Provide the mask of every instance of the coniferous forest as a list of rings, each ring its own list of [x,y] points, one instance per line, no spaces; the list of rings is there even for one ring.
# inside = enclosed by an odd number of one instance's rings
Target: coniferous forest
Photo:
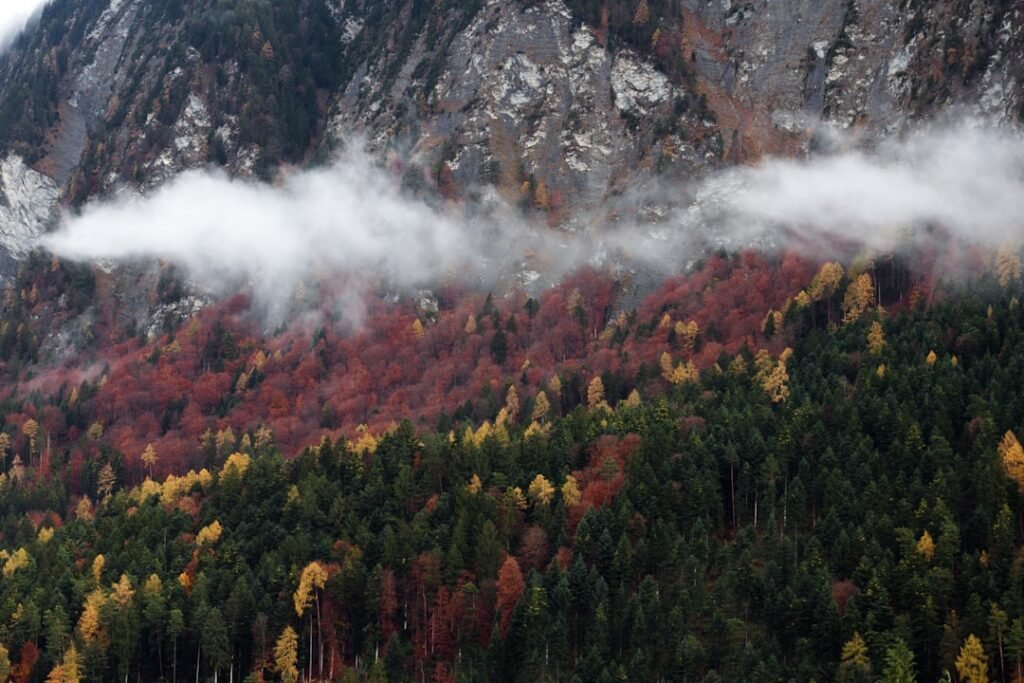
[[[86,380],[57,397],[7,401],[0,557],[0,673],[16,681],[115,680],[568,681],[1015,681],[1024,669],[1024,451],[1016,435],[1023,435],[1024,329],[1016,261],[1005,256],[1000,275],[898,292],[899,270],[825,264],[785,306],[757,319],[760,329],[733,344],[709,320],[678,325],[672,294],[702,274],[681,278],[635,312],[615,318],[582,344],[589,359],[546,373],[533,385],[516,345],[529,321],[550,307],[586,321],[588,294],[526,302],[515,330],[492,319],[517,315],[488,298],[469,324],[462,308],[412,327],[404,343],[423,346],[451,314],[465,337],[490,332],[491,342],[479,344],[481,361],[509,369],[501,386],[426,425],[414,415],[380,430],[360,426],[350,439],[310,432],[311,446],[288,453],[267,427],[196,438],[192,471],[170,471],[153,445],[134,458],[105,443],[84,465],[74,462],[75,443],[103,443],[102,428],[64,432],[62,447],[41,443],[55,409],[97,419],[105,379]],[[640,338],[667,350],[655,364],[600,363]],[[739,256],[720,259],[698,298],[709,299],[746,267]],[[133,354],[144,368],[169,362],[136,345]],[[152,349],[175,344],[165,335]]]

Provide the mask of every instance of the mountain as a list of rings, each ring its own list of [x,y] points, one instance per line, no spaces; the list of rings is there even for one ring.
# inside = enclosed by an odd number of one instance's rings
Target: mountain
[[[493,184],[508,201],[538,204],[553,224],[569,225],[616,195],[654,176],[690,177],[723,165],[805,150],[819,121],[883,136],[956,105],[987,119],[1017,121],[1024,112],[1021,90],[1024,19],[1012,0],[759,2],[679,0],[474,2],[287,0],[283,2],[108,0],[52,0],[37,27],[22,36],[0,61],[0,146],[4,151],[4,205],[16,206],[30,195],[34,207],[58,203],[74,205],[127,188],[149,190],[184,169],[215,165],[241,176],[274,177],[282,165],[304,165],[325,159],[340,141],[356,138],[403,158],[410,186],[435,186],[452,195]],[[0,225],[5,249],[14,260],[23,257],[46,222],[37,210],[4,214]]]

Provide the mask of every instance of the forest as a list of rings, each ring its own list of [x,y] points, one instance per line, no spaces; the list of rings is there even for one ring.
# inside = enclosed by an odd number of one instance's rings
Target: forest
[[[627,283],[596,271],[583,271],[538,299],[441,291],[438,310],[427,315],[406,305],[370,301],[362,329],[343,331],[341,322],[261,337],[247,327],[244,298],[230,300],[150,340],[141,335],[97,345],[97,372],[67,366],[42,375],[30,370],[38,315],[49,286],[96,286],[60,263],[27,270],[8,296],[0,349],[21,390],[5,398],[0,508],[0,675],[15,681],[213,680],[352,681],[1024,681],[1024,421],[1024,331],[1018,255],[1004,250],[994,257],[962,251],[957,259],[989,274],[934,282],[913,273],[948,271],[948,261],[874,256],[820,263],[796,255],[716,254],[625,310]],[[97,339],[123,333],[97,325]]]

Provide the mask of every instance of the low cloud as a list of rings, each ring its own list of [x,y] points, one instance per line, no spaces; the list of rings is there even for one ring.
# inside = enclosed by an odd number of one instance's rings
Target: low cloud
[[[1,0],[0,5],[0,53],[6,50],[18,35],[49,0]]]
[[[1024,142],[1018,132],[962,125],[922,131],[866,149],[840,136],[833,150],[807,159],[773,159],[711,175],[695,184],[632,194],[615,227],[597,225],[581,233],[566,233],[531,224],[497,199],[440,208],[398,192],[396,179],[363,153],[349,153],[327,168],[298,172],[273,187],[229,178],[218,172],[188,171],[148,196],[92,202],[78,215],[66,215],[60,228],[43,241],[56,254],[76,260],[126,260],[156,258],[176,263],[209,287],[245,281],[276,315],[284,314],[295,285],[311,276],[358,274],[412,287],[451,278],[489,284],[536,267],[552,278],[582,263],[631,259],[665,271],[678,270],[708,244],[738,247],[756,243],[817,249],[837,240],[882,250],[927,235],[930,225],[964,241],[993,245],[1021,239],[1024,222]]]

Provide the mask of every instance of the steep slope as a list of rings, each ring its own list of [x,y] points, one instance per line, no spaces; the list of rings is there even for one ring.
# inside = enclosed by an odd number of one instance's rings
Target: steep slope
[[[1008,0],[978,0],[930,3],[886,0],[828,0],[824,2],[585,2],[458,2],[293,0],[265,4],[225,0],[191,3],[142,0],[54,0],[36,30],[22,37],[0,63],[0,145],[55,181],[65,201],[73,203],[123,187],[149,188],[185,168],[217,163],[235,174],[273,177],[280,164],[304,164],[325,156],[338,140],[360,134],[376,148],[394,150],[407,161],[407,184],[457,195],[480,185],[496,184],[506,199],[547,212],[552,223],[565,223],[647,176],[664,173],[691,175],[713,166],[797,150],[819,119],[885,133],[959,102],[981,115],[1012,121],[1021,117],[1022,13]],[[0,228],[9,234],[26,233],[6,219]]]

